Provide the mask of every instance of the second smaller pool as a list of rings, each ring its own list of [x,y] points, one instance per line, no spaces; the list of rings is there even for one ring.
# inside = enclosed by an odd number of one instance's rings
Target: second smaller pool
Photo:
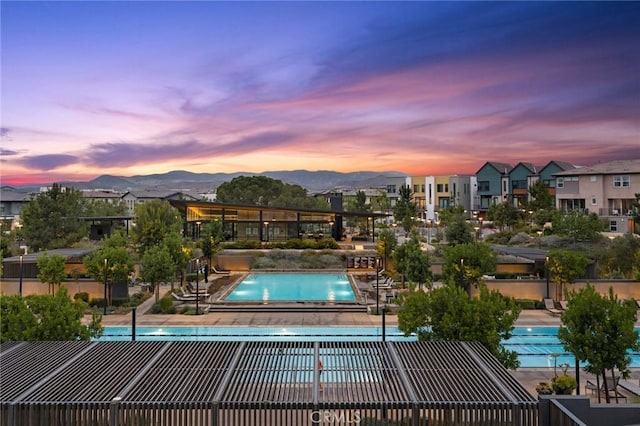
[[[303,302],[307,301],[316,302],[322,301],[327,302],[355,302],[356,298],[347,275],[343,274],[311,273],[271,273],[259,274],[253,273],[244,278],[224,300],[234,302]]]

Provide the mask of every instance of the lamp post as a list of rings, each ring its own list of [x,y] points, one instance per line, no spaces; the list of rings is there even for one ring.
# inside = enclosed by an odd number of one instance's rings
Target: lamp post
[[[23,255],[20,255],[19,258],[19,292],[21,298],[23,295]]]
[[[538,236],[538,247],[540,250],[541,244],[541,237],[543,233],[543,231],[539,230],[536,232]]]
[[[265,241],[268,242],[269,240],[269,223],[268,221],[264,221],[263,223],[265,227]]]
[[[104,299],[103,314],[107,316],[107,283],[108,263],[108,259],[105,258],[104,261]]]
[[[461,279],[462,286],[469,295],[470,297],[470,289],[468,292],[467,290],[465,282],[466,281],[465,279],[464,262],[464,258],[461,258],[460,261]]]
[[[546,298],[549,298],[550,286],[549,268],[548,266],[549,258],[547,255],[545,258],[545,268],[546,288]]]
[[[199,296],[200,298],[199,291],[199,259],[196,259],[196,315],[198,315],[199,311]]]
[[[381,268],[380,267],[380,258],[376,258],[376,315],[380,314],[379,313],[379,276]]]
[[[480,228],[479,226],[474,226],[474,230],[475,231],[474,233],[475,241],[477,244],[478,236],[478,232]]]

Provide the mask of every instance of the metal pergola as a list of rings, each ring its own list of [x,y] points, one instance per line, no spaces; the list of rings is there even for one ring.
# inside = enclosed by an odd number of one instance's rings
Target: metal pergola
[[[33,342],[5,343],[0,346],[0,425],[155,425],[306,425],[329,424],[394,425],[538,425],[538,403],[483,346],[477,343],[461,342],[230,342],[158,341],[154,342]],[[319,358],[324,365],[322,375],[317,368]]]

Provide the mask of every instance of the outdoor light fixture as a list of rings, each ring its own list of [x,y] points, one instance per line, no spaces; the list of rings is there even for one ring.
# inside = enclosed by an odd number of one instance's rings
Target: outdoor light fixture
[[[196,315],[200,314],[199,313],[199,296],[200,298],[199,289],[199,266],[200,260],[196,258]]]
[[[23,255],[20,255],[19,258],[19,289],[20,297],[24,296],[23,295]]]
[[[108,260],[106,257],[104,260],[104,307],[103,314],[107,316],[107,280],[108,264]]]

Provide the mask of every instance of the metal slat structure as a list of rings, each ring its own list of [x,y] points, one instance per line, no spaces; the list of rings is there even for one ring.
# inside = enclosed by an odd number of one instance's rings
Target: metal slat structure
[[[538,402],[478,343],[450,342],[176,342],[40,342],[0,345],[0,424],[5,425],[180,425],[282,425],[363,424],[435,425],[538,425]],[[318,360],[322,360],[323,372],[317,371]]]

